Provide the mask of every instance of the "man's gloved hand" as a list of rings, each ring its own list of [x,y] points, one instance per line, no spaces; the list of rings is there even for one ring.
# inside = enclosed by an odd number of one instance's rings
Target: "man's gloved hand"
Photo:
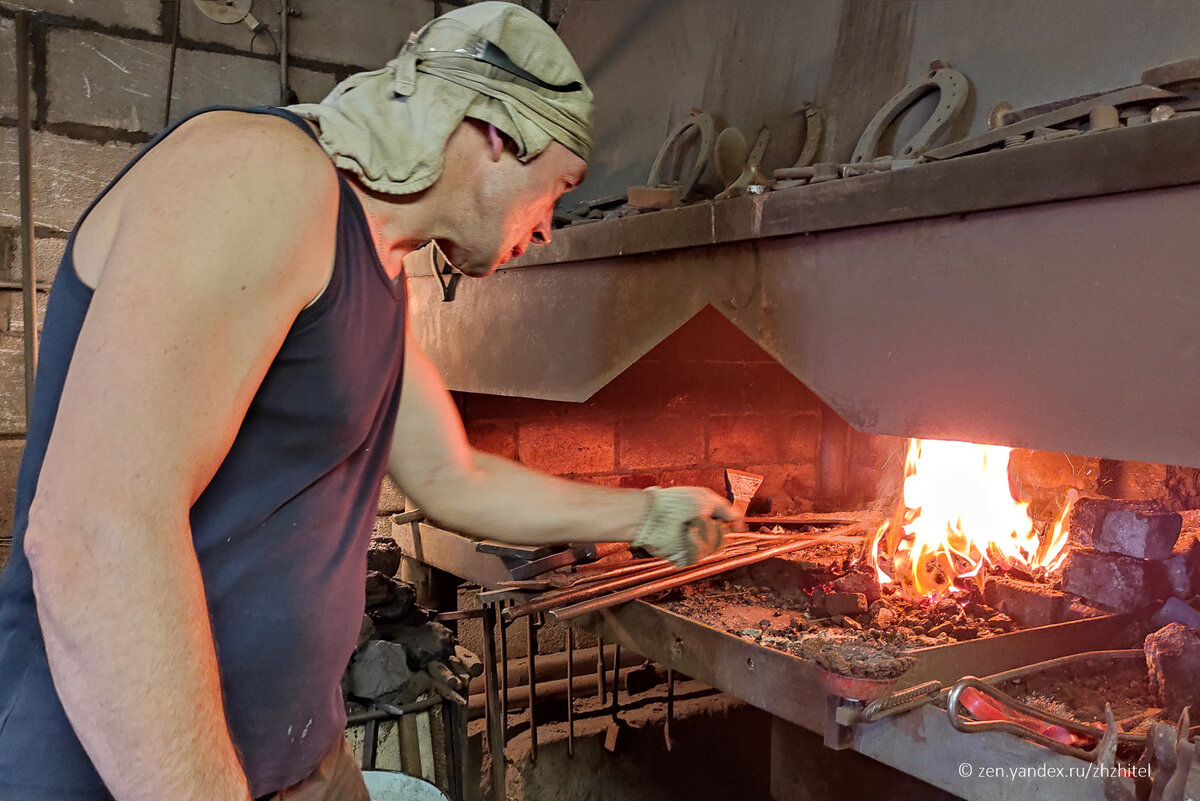
[[[741,517],[727,501],[708,489],[696,487],[651,487],[644,491],[650,494],[649,508],[632,546],[641,547],[682,567],[692,564],[718,549],[722,545],[721,522],[735,522]]]

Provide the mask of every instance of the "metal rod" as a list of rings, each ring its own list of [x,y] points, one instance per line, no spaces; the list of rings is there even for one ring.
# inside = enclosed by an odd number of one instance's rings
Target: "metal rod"
[[[535,616],[529,616],[527,620],[527,646],[528,652],[527,659],[529,679],[529,692],[528,715],[530,738],[530,763],[537,763],[537,724],[535,714],[537,681],[536,674],[537,632],[537,622]]]
[[[362,767],[363,770],[372,770],[375,768],[378,737],[378,719],[369,719],[364,724],[364,733]]]
[[[612,694],[611,707],[612,719],[614,723],[618,722],[619,702],[620,653],[621,649],[619,641],[615,647],[615,655],[613,669]]]
[[[598,700],[602,704],[606,703],[607,697],[604,656],[604,640],[598,637],[597,672]]]
[[[807,537],[770,547],[756,550],[752,553],[725,559],[718,562],[679,572],[657,580],[627,588],[562,608],[548,610],[548,614],[558,623],[586,614],[680,586],[725,572],[829,541],[843,534],[846,530],[858,528],[858,523],[815,537]]]
[[[567,721],[568,725],[567,752],[569,758],[573,758],[574,754],[574,676],[573,663],[575,646],[574,639],[574,627],[568,625],[567,632]]]
[[[38,345],[37,316],[33,252],[34,244],[34,224],[32,202],[32,145],[31,141],[32,117],[29,100],[32,89],[30,70],[30,36],[28,11],[19,11],[15,19],[17,79],[19,201],[21,222],[22,260],[23,333],[25,382],[25,416],[27,429],[33,412]]]
[[[173,84],[175,75],[178,40],[181,25],[182,9],[182,0],[176,0],[171,45],[169,53],[169,60],[166,91],[165,95],[163,124],[164,128],[169,124],[172,100]]]
[[[288,79],[288,53],[289,31],[288,20],[290,11],[287,0],[281,0],[280,11],[280,46],[279,50],[280,84],[280,105],[288,105],[290,98]]]
[[[500,657],[501,673],[500,677],[501,695],[499,709],[506,731],[508,724],[509,667],[508,663],[507,624],[501,617],[499,621],[500,651]],[[497,608],[501,608],[505,605],[503,601],[497,604]]]
[[[485,684],[487,696],[487,721],[488,743],[492,764],[493,793],[497,801],[506,801],[506,792],[504,742],[504,731],[508,722],[500,717],[501,699],[496,657],[495,630],[497,623],[496,606],[491,604],[484,606],[483,625],[483,641],[485,676]]]
[[[660,566],[609,582],[596,583],[581,587],[546,593],[525,604],[513,607],[504,611],[503,618],[510,621],[531,614],[543,613],[555,608],[598,596],[616,590],[639,585],[643,582],[665,576],[678,574],[682,571],[667,561]],[[754,546],[740,546],[733,551],[724,550],[699,561],[694,567],[721,563],[731,557],[729,553],[748,554],[756,552]]]
[[[672,750],[671,728],[671,724],[673,720],[674,708],[674,690],[675,680],[674,671],[671,667],[667,669],[667,687],[666,718],[664,724],[664,732],[665,744],[668,751]]]
[[[349,716],[346,723],[346,727],[360,726],[372,720],[394,719],[407,714],[423,711],[443,703],[442,699],[436,695],[424,700],[401,706],[395,706],[375,701],[373,704],[376,708]]]

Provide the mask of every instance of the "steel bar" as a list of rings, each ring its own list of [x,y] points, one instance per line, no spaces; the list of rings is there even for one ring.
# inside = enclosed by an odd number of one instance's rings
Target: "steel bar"
[[[499,631],[500,653],[500,663],[501,667],[500,680],[501,693],[499,709],[506,731],[508,724],[508,717],[509,673],[507,633],[507,624],[502,617],[498,620]],[[504,610],[504,602],[494,605],[501,610],[501,617]]]
[[[178,41],[181,23],[183,0],[177,0],[174,4],[175,8],[174,17],[172,25],[172,35],[168,61],[167,83],[164,101],[164,107],[163,126],[166,127],[170,121],[171,108],[178,47]]]
[[[871,702],[862,710],[861,721],[869,723],[903,711],[908,711],[917,705],[933,702],[942,691],[942,683],[936,680],[932,680],[913,687],[893,693]]]
[[[21,223],[23,319],[25,414],[27,428],[32,416],[38,348],[37,312],[33,255],[34,245],[34,224],[32,202],[32,115],[29,101],[32,88],[30,69],[31,50],[30,43],[29,12],[21,11],[16,14],[15,24],[17,83],[19,201]]]
[[[614,723],[618,723],[619,703],[619,687],[621,646],[619,642],[616,645],[613,670],[611,708],[612,720]]]
[[[1078,662],[1089,661],[1095,659],[1108,659],[1112,660],[1131,659],[1145,660],[1145,653],[1143,649],[1128,649],[1093,651],[1070,655],[1040,662],[983,677],[979,680],[994,685],[1033,674],[1050,670]]]
[[[574,753],[574,673],[573,666],[575,645],[574,640],[574,626],[567,626],[567,661],[566,665],[567,675],[567,722],[568,726],[567,749],[568,757],[573,759]]]
[[[699,567],[677,572],[661,579],[638,585],[568,606],[549,610],[548,614],[558,623],[583,615],[680,586],[725,572],[816,545],[826,543],[851,530],[858,529],[861,524],[852,524],[818,536],[797,538],[775,546],[759,549],[751,553],[722,560]]]
[[[506,801],[506,791],[504,741],[507,719],[501,717],[501,696],[497,671],[495,636],[495,629],[498,623],[495,606],[489,605],[484,609],[483,626],[483,640],[485,679],[487,698],[487,720],[488,744],[492,765],[493,795],[497,801]]]
[[[664,724],[664,732],[665,744],[668,751],[672,750],[671,728],[674,712],[674,699],[675,679],[674,670],[668,667],[667,672],[667,689],[666,718]]]
[[[364,732],[362,766],[362,770],[375,770],[377,745],[378,741],[378,719],[368,719],[364,725]]]
[[[289,19],[290,9],[287,0],[281,0],[280,7],[280,29],[279,62],[280,106],[287,105],[291,102],[288,75]]]
[[[598,636],[597,661],[596,669],[597,675],[598,698],[601,704],[606,703],[606,685],[604,655],[604,639]]]
[[[530,763],[537,763],[537,723],[535,714],[537,681],[536,672],[537,638],[537,621],[536,616],[529,616],[527,620],[527,653],[529,680],[529,692],[528,715],[530,743]]]
[[[374,709],[348,716],[346,724],[347,728],[362,725],[371,720],[394,719],[403,715],[423,711],[443,703],[443,699],[438,696],[432,696],[424,700],[401,706],[396,706],[373,701]]]
[[[600,595],[614,590],[637,585],[644,581],[678,573],[680,569],[665,561],[647,571],[640,571],[631,576],[625,576],[609,581],[590,583],[586,586],[550,592],[539,596],[527,603],[504,611],[503,619],[511,621],[527,615],[546,612],[553,608]],[[727,558],[727,551],[723,551],[700,560],[697,565],[712,564]]]

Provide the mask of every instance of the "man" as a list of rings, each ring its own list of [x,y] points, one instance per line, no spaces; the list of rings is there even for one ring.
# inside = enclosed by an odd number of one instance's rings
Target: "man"
[[[214,799],[364,797],[362,781],[342,749],[343,709],[337,682],[353,647],[362,610],[365,549],[384,470],[432,517],[457,530],[519,542],[628,540],[684,564],[713,544],[691,541],[685,523],[696,518],[733,519],[733,510],[707,489],[679,488],[641,492],[572,484],[472,450],[438,372],[406,335],[402,259],[418,247],[435,241],[463,273],[481,277],[532,242],[549,241],[552,206],[561,193],[582,180],[590,141],[590,93],[564,46],[538,18],[516,5],[480,2],[427,24],[385,69],[350,77],[323,104],[293,110],[217,111],[197,115],[153,142],[85,212],[68,245],[47,313],[35,408],[19,483],[13,561],[0,582],[0,801]]]

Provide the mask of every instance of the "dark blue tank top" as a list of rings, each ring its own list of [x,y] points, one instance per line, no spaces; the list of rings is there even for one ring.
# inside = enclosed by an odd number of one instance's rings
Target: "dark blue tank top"
[[[356,641],[364,605],[365,558],[400,396],[406,312],[403,278],[392,283],[377,258],[363,210],[346,179],[341,176],[335,260],[329,285],[317,301],[299,313],[250,405],[230,451],[190,513],[192,533],[207,596],[232,739],[243,756],[253,796],[277,791],[308,775],[342,735],[345,719],[339,681]],[[105,800],[111,798],[74,734],[54,689],[36,613],[30,569],[22,549],[28,514],[69,364],[92,294],[74,271],[72,233],[51,293],[44,326],[33,413],[18,481],[12,560],[0,579],[0,799],[11,801]],[[311,134],[301,119],[281,109],[248,109],[289,119]],[[148,144],[143,154],[169,133],[168,129]]]

